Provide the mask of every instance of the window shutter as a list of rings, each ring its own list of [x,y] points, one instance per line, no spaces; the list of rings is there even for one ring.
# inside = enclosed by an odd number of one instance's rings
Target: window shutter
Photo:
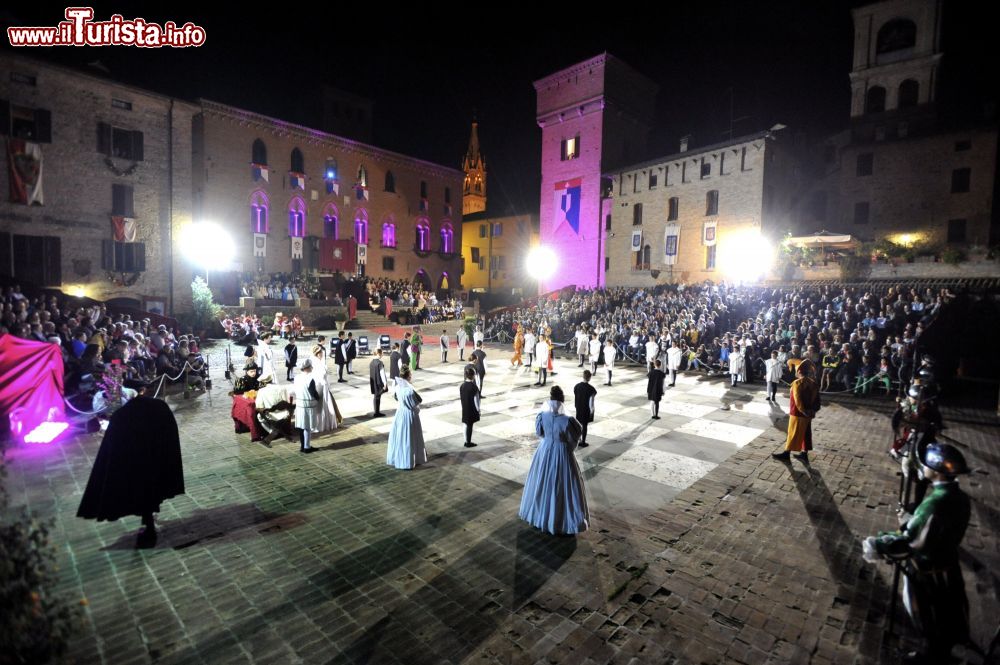
[[[42,143],[51,143],[51,112],[46,109],[34,109],[34,117],[36,133],[36,141]]]
[[[110,239],[103,239],[101,242],[101,270],[114,271],[114,241]]]
[[[102,154],[110,155],[111,151],[111,126],[108,124],[99,122],[97,126],[97,151]]]
[[[4,99],[0,99],[0,135],[10,135],[10,108],[8,100]]]
[[[43,266],[44,274],[44,283],[47,285],[61,285],[61,238],[56,236],[46,236],[43,240],[43,252],[44,262]]]
[[[144,161],[144,136],[142,131],[132,131],[132,159],[135,161]]]

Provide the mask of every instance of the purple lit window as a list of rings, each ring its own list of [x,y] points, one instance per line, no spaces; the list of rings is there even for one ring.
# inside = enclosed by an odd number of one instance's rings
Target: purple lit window
[[[395,224],[390,222],[383,223],[382,232],[382,243],[383,247],[397,247],[396,241]]]
[[[354,230],[355,240],[357,244],[364,245],[368,245],[368,221],[364,211],[359,211],[359,216],[355,219]]]
[[[305,214],[305,204],[300,198],[294,198],[289,206],[289,222],[288,231],[290,237],[304,237],[306,225]]]
[[[424,223],[418,223],[416,230],[416,248],[421,251],[430,251],[430,228]]]
[[[339,215],[336,206],[332,203],[327,203],[323,211],[323,238],[339,239]]]
[[[440,233],[441,253],[454,253],[454,247],[453,232],[450,224],[445,223],[442,227]]]
[[[265,234],[269,232],[269,205],[266,195],[262,192],[257,191],[251,196],[250,203],[250,211],[251,229],[253,233]]]

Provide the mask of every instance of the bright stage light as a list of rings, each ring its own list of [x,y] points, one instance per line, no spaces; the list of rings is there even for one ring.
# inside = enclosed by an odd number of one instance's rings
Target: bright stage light
[[[541,281],[545,280],[552,276],[558,266],[558,259],[555,253],[549,247],[539,246],[530,250],[525,261],[526,270],[533,279]]]
[[[231,237],[225,230],[216,224],[209,222],[202,222],[189,225],[182,232],[179,243],[183,255],[193,263],[208,270],[218,270],[227,269],[232,262],[235,251],[234,245]]]
[[[40,424],[24,437],[24,443],[50,443],[60,436],[70,425],[65,422],[49,422],[48,421]]]
[[[739,282],[748,282],[757,281],[772,268],[774,261],[774,250],[769,241],[756,230],[748,230],[725,235],[719,239],[719,243],[717,263],[722,273],[729,279]]]

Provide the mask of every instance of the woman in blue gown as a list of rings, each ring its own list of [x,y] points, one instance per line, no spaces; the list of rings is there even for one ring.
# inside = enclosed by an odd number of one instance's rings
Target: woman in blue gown
[[[590,516],[586,497],[583,477],[574,454],[582,432],[582,427],[575,419],[564,414],[563,409],[564,396],[562,389],[555,385],[550,392],[550,398],[536,418],[536,434],[543,438],[533,458],[526,480],[519,512],[519,517],[545,532],[557,535],[582,533],[588,529]]]
[[[389,435],[387,454],[387,463],[398,469],[411,469],[426,462],[427,458],[419,415],[421,399],[410,382],[411,372],[409,366],[403,366],[396,381],[396,398],[399,403]]]

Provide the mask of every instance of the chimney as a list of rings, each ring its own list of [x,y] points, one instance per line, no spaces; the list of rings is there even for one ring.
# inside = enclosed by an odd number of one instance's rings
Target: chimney
[[[689,143],[690,135],[686,135],[680,138],[680,145],[679,152],[687,152]]]

